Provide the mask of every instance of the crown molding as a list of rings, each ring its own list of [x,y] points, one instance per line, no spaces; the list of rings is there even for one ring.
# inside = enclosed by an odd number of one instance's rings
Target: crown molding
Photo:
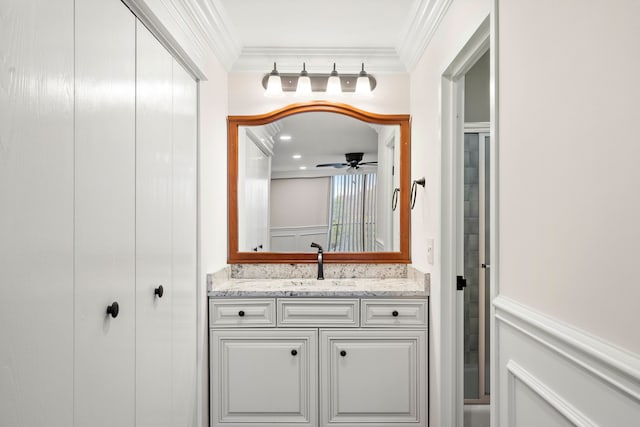
[[[297,73],[301,71],[302,62],[306,62],[307,71],[311,73],[330,72],[335,61],[339,73],[358,73],[364,61],[366,72],[379,73],[403,73],[407,71],[404,65],[401,61],[395,48],[391,47],[301,47],[244,47],[230,71],[236,72],[265,72],[270,71],[273,62],[277,62],[278,71],[288,73]]]
[[[228,18],[217,0],[122,0],[136,16],[185,67],[198,79],[206,80],[205,69],[211,57],[216,57],[226,70],[230,70],[240,53],[240,45]]]
[[[367,72],[380,73],[401,73],[410,72],[421,57],[453,0],[419,0],[411,12],[409,21],[397,47],[261,47],[257,46],[243,47],[231,22],[219,0],[122,0],[154,34],[197,78],[206,79],[203,71],[211,56],[215,56],[227,71],[238,72],[265,72],[271,63],[276,61],[281,72],[299,72],[301,63],[306,61],[308,70],[315,72],[327,72],[335,61],[342,72],[357,72],[364,61]]]
[[[186,15],[185,20],[192,29],[194,33],[198,33],[212,52],[226,69],[230,70],[240,54],[241,50],[241,45],[232,24],[219,0],[165,0],[181,6],[178,8]]]
[[[453,0],[420,0],[416,5],[410,16],[410,20],[398,46],[398,50],[400,58],[408,72],[412,71],[422,56]]]
[[[260,151],[268,157],[272,157],[274,153],[274,147],[275,143],[272,137],[268,135],[268,133],[265,129],[258,127],[251,128],[247,128],[246,131],[247,136],[256,146]]]

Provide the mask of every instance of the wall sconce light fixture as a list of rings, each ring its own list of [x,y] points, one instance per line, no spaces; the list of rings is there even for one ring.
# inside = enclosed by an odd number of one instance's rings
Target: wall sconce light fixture
[[[336,65],[334,62],[333,66],[333,70],[331,72],[327,81],[327,85],[326,92],[329,95],[342,95],[341,81],[337,71],[336,70]]]
[[[364,72],[364,64],[362,64],[362,69],[359,74],[338,74],[335,62],[331,73],[308,73],[306,69],[306,63],[303,63],[303,69],[299,74],[291,73],[279,73],[276,68],[276,63],[274,63],[274,69],[263,77],[262,81],[262,85],[265,89],[265,96],[278,97],[283,96],[285,92],[294,92],[297,97],[311,96],[313,92],[325,92],[326,94],[335,96],[344,93],[353,93],[357,96],[370,97],[377,84],[376,79],[370,74]]]
[[[277,70],[275,61],[274,63],[274,67],[270,74],[266,75],[267,83],[264,89],[266,89],[265,96],[274,97],[278,97],[283,96],[283,92],[282,83],[280,75]]]
[[[306,69],[306,65],[307,64],[303,63],[303,69],[298,77],[295,96],[300,97],[307,97],[312,95],[312,91],[311,80]]]
[[[355,92],[356,96],[368,97],[372,97],[372,91],[371,82],[368,75],[364,69],[364,63],[362,63],[362,69],[358,76]]]

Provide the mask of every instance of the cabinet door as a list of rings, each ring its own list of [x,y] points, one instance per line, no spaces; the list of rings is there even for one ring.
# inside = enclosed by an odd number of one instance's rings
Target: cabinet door
[[[73,424],[73,392],[74,252],[73,248],[74,166],[74,80],[74,2],[69,0],[1,0],[0,5],[0,427],[30,426],[67,427]]]
[[[196,317],[197,310],[196,281],[196,201],[197,165],[196,161],[197,141],[197,84],[186,71],[174,60],[173,65],[173,194],[172,285],[172,378],[173,426],[192,427],[196,425],[196,332],[197,328]]]
[[[404,424],[415,426],[425,426],[427,418],[427,404],[426,387],[427,379],[426,332],[417,330],[357,330],[320,330],[320,387],[321,407],[320,412],[321,426],[396,426]]]
[[[135,77],[135,18],[123,4],[116,0],[76,0],[76,48],[75,239],[75,426],[125,427],[134,425],[135,361],[134,335],[135,310]],[[115,301],[120,305],[116,319],[106,314],[106,307]]]
[[[137,25],[136,109],[136,427],[172,427],[171,381],[172,283],[172,109],[172,57],[138,20]],[[162,297],[154,293],[162,287]]]
[[[289,427],[316,426],[317,408],[317,330],[298,329],[222,330],[213,329],[210,334],[211,416],[211,426],[254,427],[281,427],[285,425]]]

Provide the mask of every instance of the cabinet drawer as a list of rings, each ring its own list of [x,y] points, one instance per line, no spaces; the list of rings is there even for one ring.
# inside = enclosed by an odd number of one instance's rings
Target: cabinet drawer
[[[361,309],[362,327],[394,327],[398,326],[405,327],[426,327],[427,323],[427,306],[425,300],[406,300],[396,299],[392,300],[388,299],[363,299]]]
[[[277,300],[278,320],[278,326],[334,327],[343,326],[357,327],[359,324],[359,303],[358,299],[320,299],[316,298],[312,299],[290,299],[286,298]]]
[[[276,323],[275,320],[275,299],[221,299],[221,300],[209,300],[209,327],[274,327]]]

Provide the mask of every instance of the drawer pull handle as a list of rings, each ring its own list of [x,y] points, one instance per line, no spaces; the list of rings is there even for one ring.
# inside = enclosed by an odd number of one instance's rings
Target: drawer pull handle
[[[399,314],[398,311],[394,310],[392,313],[393,318],[394,317],[398,317]]]
[[[245,316],[245,312],[242,310],[241,310],[238,312],[238,316],[243,317]]]
[[[297,350],[293,349],[292,351],[291,349],[291,354],[292,356],[296,356],[298,354]]]
[[[340,351],[340,356],[345,357],[347,353],[345,350],[341,350],[343,351]]]
[[[154,290],[154,294],[158,296],[158,298],[162,298],[164,293],[164,289],[162,285],[160,285]]]
[[[119,305],[117,302],[113,302],[111,305],[107,306],[106,312],[109,316],[110,314],[112,318],[116,318],[118,316],[119,312]]]

